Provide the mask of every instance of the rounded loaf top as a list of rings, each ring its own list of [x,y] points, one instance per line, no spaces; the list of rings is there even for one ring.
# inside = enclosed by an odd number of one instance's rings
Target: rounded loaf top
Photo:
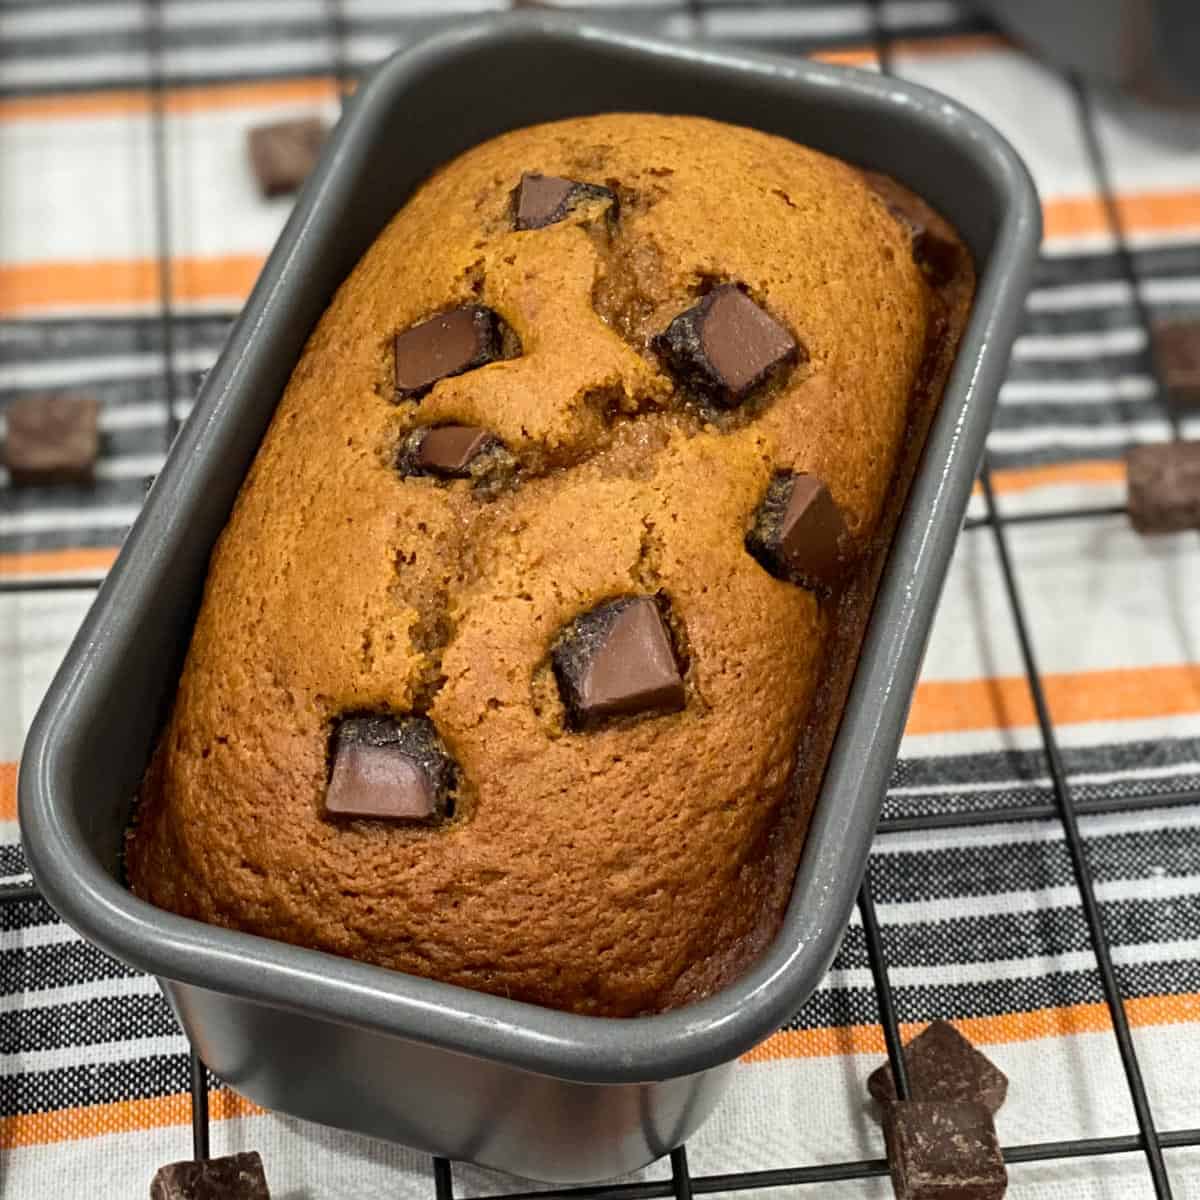
[[[921,236],[950,251],[960,285],[970,263],[945,223],[894,187],[883,192],[852,167],[777,137],[696,118],[610,114],[521,129],[476,147],[436,172],[397,213],[345,282],[310,337],[217,547],[174,707],[143,785],[126,861],[137,894],[184,915],[535,1003],[606,1016],[658,1011],[708,993],[739,972],[773,935],[786,900],[838,704],[830,687],[847,594],[865,592],[913,426],[913,399],[933,387],[933,350],[955,334],[942,278],[919,261]]]

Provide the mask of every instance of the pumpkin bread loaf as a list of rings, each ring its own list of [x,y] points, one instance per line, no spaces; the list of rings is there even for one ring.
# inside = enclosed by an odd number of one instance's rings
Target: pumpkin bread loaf
[[[437,172],[399,211],[346,280],[308,341],[217,546],[174,707],[142,785],[125,861],[136,894],[177,914],[579,1014],[623,1016],[665,1010],[709,993],[737,975],[771,939],[782,916],[885,551],[972,298],[971,259],[943,220],[898,185],[777,137],[695,118],[610,114],[518,130],[474,148]]]

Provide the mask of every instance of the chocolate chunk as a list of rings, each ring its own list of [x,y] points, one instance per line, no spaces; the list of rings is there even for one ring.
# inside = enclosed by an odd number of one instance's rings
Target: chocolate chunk
[[[990,1111],[981,1104],[913,1100],[896,1102],[885,1110],[884,1129],[889,1166],[896,1200],[1001,1200],[1006,1191],[1007,1174]]]
[[[1008,1087],[1007,1077],[950,1023],[938,1019],[905,1045],[904,1056],[912,1098],[919,1100],[979,1103],[995,1114],[1005,1101]],[[894,1103],[897,1099],[890,1066],[885,1062],[868,1077],[868,1088],[871,1095],[882,1104]]]
[[[589,730],[612,718],[640,713],[677,711],[685,705],[684,683],[669,631],[656,598],[651,596],[629,596],[606,602],[571,622],[560,636],[552,652],[553,668],[572,728]]]
[[[1200,441],[1174,442],[1137,446],[1129,451],[1127,457],[1128,505],[1132,524],[1140,533],[1165,533],[1200,528]]]
[[[960,248],[955,242],[936,233],[913,211],[895,203],[888,203],[888,209],[892,216],[909,233],[913,258],[932,284],[939,286],[946,284],[960,270]]]
[[[449,425],[414,429],[402,443],[397,459],[397,470],[403,476],[432,476],[441,480],[470,479],[474,488],[487,496],[497,494],[513,481],[520,464],[499,439],[485,429],[471,426]]]
[[[1185,408],[1200,408],[1200,317],[1189,320],[1166,321],[1157,323],[1152,327],[1152,348],[1170,400],[1174,405]]]
[[[327,127],[321,119],[314,117],[287,121],[251,128],[247,136],[249,156],[261,192],[266,198],[297,191],[315,167],[327,132]]]
[[[417,399],[427,393],[438,381],[485,365],[502,357],[502,332],[499,316],[484,306],[469,305],[441,313],[396,335],[394,342],[396,391],[399,399]]]
[[[844,517],[825,484],[813,475],[782,471],[775,474],[755,515],[753,525],[745,539],[746,548],[773,576],[823,592],[831,591],[840,579],[852,549]]]
[[[652,346],[680,382],[713,403],[726,408],[739,404],[779,366],[797,361],[801,350],[786,328],[761,308],[738,285],[726,284],[714,289],[693,307],[676,316],[664,332],[653,339]]]
[[[923,227],[914,234],[912,243],[914,259],[933,285],[942,286],[950,282],[960,269],[960,248],[954,241],[940,236],[932,230]]]
[[[479,427],[451,425],[429,429],[421,438],[415,453],[415,461],[418,469],[435,474],[454,477],[462,477],[468,474],[467,466],[496,439],[486,430]]]
[[[179,1162],[162,1167],[156,1173],[150,1185],[150,1200],[271,1200],[260,1155],[255,1151],[206,1160]]]
[[[325,811],[329,815],[430,822],[452,814],[457,772],[431,721],[423,717],[411,717],[398,720],[387,716],[372,715],[342,718],[332,737],[332,767],[325,799]]]
[[[92,481],[98,450],[98,402],[93,396],[69,394],[40,394],[17,399],[4,410],[7,427],[3,458],[13,484],[18,486],[74,482],[85,483]]]
[[[513,194],[515,229],[520,230],[538,229],[561,221],[577,206],[587,201],[608,201],[612,206],[611,212],[615,212],[617,199],[613,191],[603,186],[535,173],[525,173]]]

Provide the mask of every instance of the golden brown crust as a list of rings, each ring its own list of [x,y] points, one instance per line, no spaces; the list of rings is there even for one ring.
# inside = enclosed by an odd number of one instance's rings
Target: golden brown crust
[[[627,1015],[678,1005],[723,984],[769,941],[781,915],[886,541],[970,301],[970,264],[949,288],[931,289],[910,256],[908,234],[856,170],[779,138],[692,118],[622,114],[518,130],[474,149],[437,173],[396,216],[340,290],[307,345],[217,548],[173,712],[145,781],[127,856],[131,885],[144,899],[186,915],[525,1000],[585,1013]],[[686,710],[569,734],[547,659],[555,635],[568,621],[613,595],[665,591],[688,654]],[[436,830],[322,817],[329,727],[341,712],[428,712],[461,769],[464,787],[454,822]],[[646,343],[709,285],[737,280],[802,342],[809,360],[730,416],[714,420],[680,397]],[[775,469],[812,471],[826,480],[862,550],[858,573],[840,602],[772,578],[743,548],[744,530]],[[392,403],[390,336],[435,312],[468,301],[495,308],[521,339],[523,354],[441,382],[419,402]],[[486,427],[501,437],[521,465],[516,484],[488,501],[467,482],[399,477],[394,453],[411,428],[444,421]],[[542,230],[512,231],[509,193],[526,170],[614,187],[622,205],[615,225],[587,205]]]

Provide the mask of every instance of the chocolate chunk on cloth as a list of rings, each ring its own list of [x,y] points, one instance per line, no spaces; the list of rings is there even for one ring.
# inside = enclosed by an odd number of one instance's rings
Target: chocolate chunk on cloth
[[[888,1161],[896,1200],[1001,1200],[1006,1191],[1007,1174],[990,1111],[981,1104],[914,1100],[897,1102],[886,1109],[884,1127]]]
[[[284,121],[251,128],[247,135],[248,153],[259,188],[265,198],[297,191],[315,167],[328,131],[324,122],[316,117]]]
[[[503,357],[501,321],[494,311],[484,306],[470,305],[446,311],[396,335],[394,341],[396,393],[400,399],[418,399],[425,394],[440,380],[478,368]]]
[[[1200,317],[1189,320],[1162,321],[1155,324],[1151,331],[1152,350],[1170,401],[1175,405],[1186,408],[1200,408]]]
[[[50,393],[28,396],[12,402],[4,411],[7,429],[4,442],[3,461],[15,486],[45,484],[91,482],[99,447],[98,420],[98,403],[94,396]]]
[[[157,1171],[150,1185],[150,1200],[271,1200],[261,1158],[257,1152],[246,1152],[225,1157],[196,1161],[185,1161],[164,1166]]]
[[[1136,531],[1147,534],[1176,532],[1200,528],[1200,441],[1177,441],[1133,447],[1127,454],[1128,509],[1131,521]]]
[[[331,816],[370,818],[430,823],[453,814],[457,769],[445,749],[431,721],[422,717],[409,717],[398,720],[388,716],[370,715],[343,718],[335,729],[331,744],[332,764],[325,799],[325,812]]]
[[[1004,1104],[1008,1087],[1008,1078],[949,1022],[937,1020],[908,1042],[903,1051],[912,1098],[919,1100],[980,1103],[994,1114]],[[890,1065],[885,1063],[869,1076],[867,1083],[870,1094],[883,1105],[896,1102],[897,1098]]]
[[[611,205],[610,213],[615,214],[617,199],[613,191],[604,186],[536,173],[525,173],[513,194],[514,214],[514,225],[517,230],[538,229],[561,221],[576,207],[588,201],[608,201]]]
[[[840,580],[851,552],[851,543],[844,517],[825,484],[814,475],[781,471],[773,476],[745,539],[746,549],[767,571],[778,578],[824,592],[832,590]]]
[[[655,596],[631,596],[607,602],[576,619],[565,628],[552,651],[552,664],[572,729],[590,730],[612,718],[650,712],[664,713],[681,710],[685,704],[684,683],[671,636]]]
[[[714,289],[694,306],[675,317],[664,332],[653,338],[652,346],[679,382],[719,407],[731,407],[740,403],[778,368],[799,360],[801,349],[786,328],[751,299],[737,284],[726,284]]]

